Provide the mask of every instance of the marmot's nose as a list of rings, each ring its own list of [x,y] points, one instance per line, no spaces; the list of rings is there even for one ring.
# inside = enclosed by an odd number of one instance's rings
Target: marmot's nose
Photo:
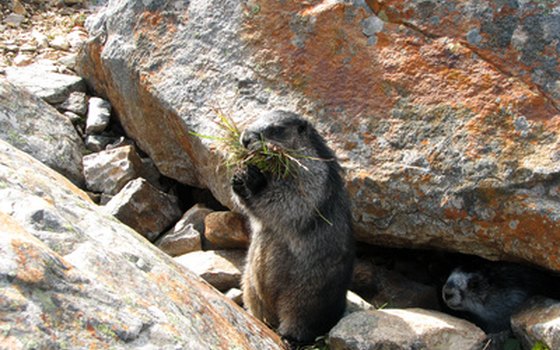
[[[240,142],[245,148],[249,148],[250,145],[255,142],[259,141],[259,134],[254,132],[249,131],[245,131],[241,134],[240,138]]]

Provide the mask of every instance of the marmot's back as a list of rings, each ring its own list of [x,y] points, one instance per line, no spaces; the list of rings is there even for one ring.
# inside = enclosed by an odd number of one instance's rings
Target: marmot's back
[[[280,111],[274,111],[263,116],[244,131],[241,142],[249,149],[261,147],[263,143],[286,150],[297,156],[296,173],[286,177],[264,172],[253,166],[249,166],[233,176],[232,185],[235,199],[249,217],[252,228],[252,238],[243,279],[244,303],[254,315],[274,326],[283,337],[300,342],[308,342],[325,333],[337,322],[344,312],[346,291],[350,282],[354,253],[349,199],[345,190],[340,167],[334,155],[317,132],[307,121],[292,113]]]

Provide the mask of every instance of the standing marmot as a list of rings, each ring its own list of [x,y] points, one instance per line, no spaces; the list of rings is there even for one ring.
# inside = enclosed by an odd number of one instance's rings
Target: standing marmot
[[[558,282],[547,275],[542,271],[514,264],[501,262],[482,262],[459,267],[453,270],[442,289],[442,297],[447,306],[453,310],[469,312],[471,320],[488,333],[501,332],[510,328],[510,318],[529,297],[538,294],[549,295],[554,298],[558,296]]]
[[[309,123],[294,113],[283,111],[273,111],[263,115],[243,132],[240,142],[250,150],[262,146],[262,142],[297,154],[299,163],[295,175],[285,177],[261,172],[256,166],[249,166],[234,175],[232,179],[234,198],[250,219],[252,236],[242,282],[244,303],[253,315],[276,328],[281,335],[288,340],[303,343],[310,342],[333,327],[344,313],[347,289],[351,279],[354,254],[354,245],[351,224],[350,204],[341,175],[341,168],[323,139]]]

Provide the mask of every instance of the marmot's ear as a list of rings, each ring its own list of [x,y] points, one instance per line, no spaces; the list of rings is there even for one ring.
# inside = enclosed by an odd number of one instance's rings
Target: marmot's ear
[[[298,126],[297,130],[298,132],[298,134],[302,134],[306,132],[308,127],[308,123],[306,121],[302,121]]]

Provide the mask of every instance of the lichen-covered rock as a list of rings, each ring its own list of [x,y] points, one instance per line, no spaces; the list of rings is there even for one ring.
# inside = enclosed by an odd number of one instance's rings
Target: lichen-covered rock
[[[123,146],[108,150],[94,153],[83,157],[83,164],[86,186],[89,190],[109,194],[116,194],[131,180],[141,176],[142,170],[142,161],[133,146]]]
[[[104,210],[145,237],[150,241],[154,241],[164,230],[168,228],[180,218],[181,214],[177,198],[176,197],[160,191],[142,178],[138,178],[131,181],[104,206]]]
[[[58,104],[64,102],[73,91],[85,92],[86,88],[84,81],[81,77],[73,75],[63,74],[53,72],[43,65],[37,64],[24,67],[10,67],[6,69],[6,78],[15,85],[25,88],[35,95],[41,98],[51,104]]]
[[[13,85],[5,79],[0,77],[0,138],[34,157],[48,166],[66,176],[78,186],[84,186],[84,177],[82,173],[82,156],[83,146],[80,138],[69,119],[42,100],[19,87]]]
[[[213,249],[247,248],[249,244],[249,232],[244,217],[236,213],[228,211],[211,212],[206,216],[204,221],[205,229],[204,228],[205,247]]]
[[[535,345],[539,342],[551,349],[560,349],[560,301],[551,299],[547,299],[540,297],[534,297],[528,301],[522,310],[513,315],[511,320],[512,328],[517,338],[521,340],[524,349],[530,350],[535,348]]]
[[[219,290],[224,292],[232,288],[239,288],[246,252],[242,250],[212,250],[208,251],[196,251],[173,258],[177,263],[189,269]]]
[[[372,310],[353,313],[343,318],[329,333],[329,341],[330,349],[337,350],[386,349],[447,349],[480,350],[486,337],[484,332],[468,322],[437,312],[418,309],[391,309],[386,310]]]
[[[261,323],[255,320],[192,273],[176,264],[167,256],[149,244],[135,232],[107,215],[101,213],[85,194],[60,175],[4,142],[0,141],[0,288],[2,315],[1,347],[10,349],[29,348],[46,349],[61,348],[84,349],[135,349],[142,348],[165,349],[283,349],[280,339]]]
[[[449,249],[493,259],[515,258],[560,271],[560,209],[558,176],[560,172],[560,114],[552,88],[533,89],[536,83],[528,84],[520,65],[508,64],[510,71],[487,59],[483,52],[460,37],[426,35],[408,20],[390,22],[378,11],[379,17],[362,1],[210,1],[194,0],[180,5],[164,1],[141,2],[130,0],[108,2],[107,7],[87,22],[93,39],[86,43],[78,64],[79,72],[111,102],[124,128],[150,156],[163,174],[196,187],[210,188],[217,199],[232,208],[227,171],[221,166],[223,154],[212,141],[192,134],[217,135],[215,107],[221,107],[242,125],[267,109],[290,109],[310,118],[333,147],[346,171],[348,187],[352,198],[356,237],[362,241],[380,245]],[[508,11],[490,18],[480,31],[480,45],[495,45],[511,31],[505,20],[492,27],[494,19],[507,18]],[[543,66],[549,77],[557,73],[558,52],[550,49],[556,34],[548,34],[544,49],[550,63],[537,63],[528,69],[536,74]],[[465,16],[439,17],[439,21],[467,28],[472,19]],[[537,11],[536,27],[554,25]],[[429,14],[431,1],[413,1],[419,8],[426,4],[425,14]],[[491,1],[489,7],[494,15],[500,1]],[[555,8],[543,4],[544,9],[555,16]],[[527,30],[529,22],[520,21],[521,30]],[[468,36],[477,42],[475,31]]]
[[[468,46],[483,59],[502,70],[545,92],[546,96],[551,99],[556,106],[560,108],[560,50],[560,4],[555,1],[479,1],[475,0],[431,1],[418,0],[414,1],[370,0],[368,2],[377,15],[391,22],[412,26],[428,36],[452,38]]]

